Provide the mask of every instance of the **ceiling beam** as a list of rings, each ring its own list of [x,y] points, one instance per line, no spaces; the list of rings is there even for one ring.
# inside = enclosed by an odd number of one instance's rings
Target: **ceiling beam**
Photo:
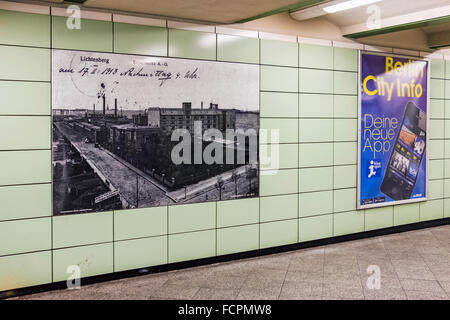
[[[255,16],[239,20],[234,23],[243,23],[270,16],[281,13],[300,10],[305,8],[317,5],[321,3],[328,2],[332,0],[305,0],[300,2],[285,6],[278,9],[259,14]]]

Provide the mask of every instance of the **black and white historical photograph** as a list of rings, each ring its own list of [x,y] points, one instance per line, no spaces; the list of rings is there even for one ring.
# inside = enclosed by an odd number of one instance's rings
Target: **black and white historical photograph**
[[[235,199],[259,196],[259,182],[258,148],[259,138],[259,66],[248,64],[75,51],[63,50],[52,50],[52,156],[53,178],[53,214],[57,215],[160,206],[165,205]]]

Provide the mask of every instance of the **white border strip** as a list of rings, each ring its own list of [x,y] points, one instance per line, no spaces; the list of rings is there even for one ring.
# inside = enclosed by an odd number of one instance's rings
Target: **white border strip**
[[[216,27],[216,34],[232,35],[245,37],[254,38],[258,38],[258,33],[257,31],[247,30],[237,29],[219,26]]]
[[[206,25],[202,25],[191,23],[175,21],[172,21],[168,20],[167,23],[168,28],[179,29],[191,31],[196,31],[203,32],[216,33],[215,26]]]
[[[99,12],[91,11],[81,10],[81,18],[83,19],[87,19],[105,21],[112,21],[112,14],[110,13]],[[56,16],[67,17],[71,14],[67,12],[67,8],[56,7],[52,7],[52,16]]]
[[[167,21],[162,19],[156,19],[144,17],[132,16],[125,15],[119,14],[113,14],[113,22],[122,23],[150,26],[162,27],[166,27],[167,23]]]
[[[298,37],[298,39],[297,41],[302,44],[323,45],[321,46],[332,46],[332,41],[330,40],[319,39],[303,37]]]
[[[0,9],[3,10],[15,11],[29,13],[39,14],[50,15],[50,8],[49,6],[45,6],[30,4],[21,3],[5,1],[0,1]]]
[[[346,48],[363,50],[364,46],[364,45],[359,43],[353,42],[334,41],[333,41],[332,40],[332,45],[333,47],[342,48]]]
[[[273,40],[283,41],[290,42],[297,42],[297,36],[288,35],[272,33],[265,32],[261,32],[259,33],[259,37],[260,39]]]

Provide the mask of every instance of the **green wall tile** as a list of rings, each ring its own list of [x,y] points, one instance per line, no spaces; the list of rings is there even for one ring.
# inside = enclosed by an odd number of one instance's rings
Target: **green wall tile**
[[[241,199],[237,200],[221,201],[217,202],[217,228],[239,225],[258,223],[259,219],[259,198],[251,198],[249,199]]]
[[[298,69],[294,68],[287,67],[269,66],[260,66],[260,87],[262,91],[270,91],[293,92],[298,92]]]
[[[294,118],[298,117],[298,94],[294,93],[267,92],[266,92],[261,92],[260,97],[260,117],[287,117]]]
[[[50,283],[52,280],[52,276],[51,272],[52,268],[51,251],[43,251],[39,252],[1,257],[0,258],[0,291],[33,286]]]
[[[259,39],[255,38],[251,38],[232,35],[217,34],[217,60],[222,61],[240,62],[247,63],[259,63]]]
[[[37,183],[46,183],[51,182],[51,154],[50,150],[36,150],[32,151],[0,151],[0,185],[28,184]]]
[[[430,124],[429,137],[431,139],[443,139],[445,135],[445,131],[444,120],[430,120],[429,123]]]
[[[299,192],[311,192],[316,191],[329,190],[333,188],[333,167],[323,167],[321,168],[317,168],[299,169]]]
[[[298,212],[297,208],[298,204],[298,195],[294,194],[292,195],[284,195],[280,196],[264,197],[260,198],[260,221],[265,222],[297,218],[298,216]],[[281,207],[284,210],[280,210]]]
[[[450,158],[450,140],[445,140],[444,143],[444,158]]]
[[[261,64],[274,65],[287,66],[298,67],[298,43],[294,42],[282,41],[277,40],[261,39]]]
[[[444,199],[444,218],[449,218],[450,216],[450,199]]]
[[[430,112],[429,110],[430,115],[430,119],[443,119],[445,116],[445,112],[444,108],[445,104],[445,100],[439,99],[430,99]]]
[[[315,94],[299,94],[299,117],[308,118],[333,118],[333,95]]]
[[[331,237],[333,236],[333,215],[329,214],[331,215],[326,215],[304,218],[299,219],[299,241],[302,242]]]
[[[365,211],[365,231],[369,231],[372,230],[385,228],[393,226],[393,206],[388,206],[386,207],[367,209]]]
[[[86,19],[81,19],[81,29],[69,29],[66,24],[67,18],[58,16],[52,16],[52,44],[53,48],[83,50],[108,52],[112,52],[113,48],[113,37],[112,22],[108,21],[102,21]]]
[[[299,144],[299,168],[308,167],[331,166],[333,163],[333,143],[305,143],[303,144]]]
[[[260,173],[260,196],[276,195],[283,194],[296,193],[298,189],[297,184],[297,169],[290,169],[286,170],[272,170],[264,171]]]
[[[0,45],[0,80],[22,80],[45,81],[50,81],[50,49],[35,48],[8,46],[4,46]]]
[[[351,188],[347,189],[344,189],[334,190],[334,194],[333,198],[334,202],[334,212],[354,211],[356,210],[357,196],[357,192],[356,188]]]
[[[444,80],[432,79],[430,81],[430,97],[433,99],[444,99],[445,97],[445,82]]]
[[[426,221],[431,220],[440,219],[444,217],[443,213],[444,209],[443,210],[444,203],[442,199],[440,200],[434,200],[423,202],[420,203],[420,221]]]
[[[430,74],[431,78],[438,78],[443,79],[445,76],[445,60],[441,59],[432,59],[430,65]]]
[[[364,211],[351,211],[349,212],[344,212],[333,215],[334,222],[333,225],[334,230],[333,233],[334,236],[338,236],[355,233],[362,232],[364,231]]]
[[[446,139],[450,139],[450,120],[444,120],[444,138]]]
[[[60,248],[108,242],[113,241],[113,212],[101,212],[99,213],[95,213],[57,216],[53,217],[53,248]]]
[[[169,233],[176,233],[210,229],[215,228],[216,224],[216,202],[206,202],[208,203],[203,203],[183,205],[179,205],[169,206]]]
[[[445,109],[444,113],[444,117],[447,119],[450,119],[450,100],[445,100],[445,105],[444,109]]]
[[[450,99],[450,80],[445,80],[445,99]]]
[[[333,94],[333,72],[326,70],[303,69],[299,69],[299,91],[303,93],[312,93]]]
[[[357,118],[358,116],[358,100],[357,96],[335,95],[334,96],[334,117],[337,118]]]
[[[298,144],[271,144],[269,145],[260,145],[259,149],[260,155],[260,170],[271,169],[283,169],[298,168]],[[271,163],[264,164],[262,159],[267,159]]]
[[[269,140],[274,133],[278,132],[279,139],[279,143],[294,143],[298,142],[298,119],[283,119],[265,118],[261,118],[260,121],[260,126],[262,130],[267,130],[267,136]]]
[[[358,50],[349,48],[343,48],[335,47],[333,48],[334,52],[334,69],[337,70],[350,71],[357,72],[358,70]]]
[[[178,234],[174,235],[169,235],[169,263],[191,260],[215,256],[216,248],[216,230],[206,230],[204,231]]]
[[[130,54],[138,54],[162,56],[167,56],[167,29],[160,27],[122,23],[115,22],[114,25],[114,52]]]
[[[450,179],[444,179],[444,197],[446,198],[450,198]]]
[[[357,142],[340,142],[338,143],[334,143],[334,165],[343,165],[356,164],[357,162]]]
[[[248,251],[255,250],[259,249],[259,225],[257,224],[250,225],[217,229],[217,255],[222,255]]]
[[[393,210],[394,214],[394,226],[409,224],[419,222],[420,216],[420,207],[419,203],[412,203],[410,204],[396,205]]]
[[[167,207],[163,206],[161,207],[126,210],[114,211],[114,239],[115,241],[135,238],[148,237],[167,234]]]
[[[444,178],[444,160],[429,160],[428,163],[428,178],[429,180],[440,179]]]
[[[334,189],[349,188],[356,187],[357,173],[357,166],[355,165],[349,165],[345,166],[338,166],[334,167]]]
[[[51,218],[38,218],[36,219],[32,219],[8,221],[0,222],[0,256],[5,255],[47,250],[51,248]]]
[[[155,237],[138,239],[115,242],[114,245],[114,272],[116,272],[134,269],[152,266],[166,264],[167,262],[167,236]]]
[[[344,94],[355,95],[359,92],[357,92],[358,88],[358,75],[357,73],[349,72],[343,72],[335,71],[334,74],[334,93],[337,94]]]
[[[428,146],[428,155],[429,159],[440,159],[444,158],[444,140],[430,140]]]
[[[21,45],[27,46],[50,47],[50,16],[46,15],[20,12],[0,10],[0,44]]]
[[[216,34],[210,33],[173,29],[169,29],[169,56],[174,57],[188,58],[210,60],[216,60]]]
[[[446,58],[445,63],[445,77],[446,79],[450,79],[450,60],[447,60]]]
[[[38,217],[51,216],[51,200],[52,193],[51,184],[39,184],[35,185],[28,185],[18,186],[0,187],[0,203],[2,203],[2,209],[0,212],[0,221],[4,220],[21,219]]]
[[[430,200],[441,199],[444,197],[444,180],[442,179],[440,180],[433,180],[429,181],[428,186],[428,192],[429,198]]]
[[[113,272],[113,243],[102,244],[85,246],[62,249],[54,250],[53,253],[53,282],[67,281],[71,275],[71,273],[67,273],[69,267],[74,265],[80,267],[80,274],[81,278],[111,273]]]
[[[260,247],[263,248],[292,244],[297,242],[298,228],[298,222],[296,218],[291,220],[280,221],[274,222],[264,223],[260,224]]]
[[[357,120],[355,119],[335,119],[334,122],[334,141],[357,141],[358,125]]]
[[[308,68],[329,69],[333,69],[333,48],[330,46],[324,46],[299,43],[299,66]]]
[[[333,142],[333,119],[299,119],[299,142]]]
[[[4,137],[8,137],[8,139],[0,139],[0,150],[13,150],[36,149],[50,149],[51,137],[51,117],[35,116],[0,116],[0,136]],[[15,132],[20,134],[10,134]]]
[[[298,197],[299,201],[299,217],[305,217],[325,214],[332,213],[333,209],[333,191],[329,191],[305,193],[300,193]]]
[[[50,115],[51,106],[50,103],[50,83],[38,82],[5,81],[4,81],[0,81],[0,96],[2,97],[0,100],[0,115]]]
[[[444,178],[450,178],[450,159],[446,159],[442,161],[444,161]]]

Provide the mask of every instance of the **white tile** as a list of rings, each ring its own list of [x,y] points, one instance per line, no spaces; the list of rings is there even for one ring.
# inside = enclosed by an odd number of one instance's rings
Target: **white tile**
[[[107,13],[94,11],[81,10],[81,18],[86,19],[96,20],[107,21],[111,21],[112,19],[112,15],[111,13]],[[67,8],[56,7],[52,7],[51,15],[55,16],[69,17],[72,13],[70,10],[68,13]]]
[[[442,54],[421,51],[420,54],[420,56],[424,58],[435,59],[444,59],[444,55]]]
[[[259,33],[259,37],[260,39],[275,40],[285,41],[292,42],[297,42],[297,36],[285,35],[281,34],[269,33],[265,32],[261,32]]]
[[[42,14],[49,15],[50,13],[50,7],[48,6],[35,5],[33,4],[18,3],[7,1],[0,1],[0,9],[5,10],[16,11],[30,13]]]
[[[185,22],[173,21],[168,20],[168,28],[181,29],[191,31],[209,32],[214,33],[215,31],[215,26],[209,25],[204,25],[189,23]]]
[[[247,37],[254,38],[258,38],[258,33],[257,31],[247,30],[237,29],[225,27],[218,26],[217,28],[216,26],[216,33],[221,34],[229,35],[233,35]]]
[[[156,19],[144,17],[132,16],[116,14],[113,14],[113,21],[116,22],[121,23],[125,23],[150,26],[162,27],[166,27],[167,21],[162,19]]]
[[[319,39],[313,38],[302,37],[298,37],[298,42],[301,43],[317,45],[328,46],[332,46],[332,41],[330,40]]]
[[[332,43],[333,47],[348,48],[354,49],[358,49],[362,50],[364,47],[364,45],[359,43],[353,42],[334,41],[333,41]]]
[[[368,51],[379,52],[391,53],[393,52],[393,48],[388,47],[380,46],[364,45],[364,50]]]

